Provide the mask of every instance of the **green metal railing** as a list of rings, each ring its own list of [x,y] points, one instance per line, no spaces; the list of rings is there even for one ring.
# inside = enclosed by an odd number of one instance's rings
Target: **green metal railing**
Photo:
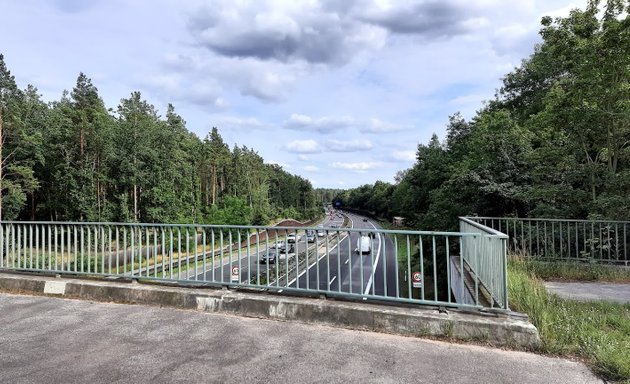
[[[630,221],[582,220],[518,218],[478,217],[472,217],[468,219],[510,235],[509,251],[527,257],[549,260],[556,260],[603,263],[630,266]]]
[[[481,307],[479,299],[472,303],[457,303],[451,296],[451,281],[441,266],[448,268],[451,256],[465,253],[465,260],[477,269],[489,265],[483,252],[493,252],[489,260],[502,257],[492,246],[495,235],[476,230],[464,233],[344,228],[318,228],[157,224],[54,222],[1,222],[0,227],[0,270],[95,276],[112,276],[214,286],[244,287],[278,292],[303,293],[353,299],[386,301],[458,307]],[[486,275],[478,273],[478,282],[498,290],[501,282],[494,274],[486,285]],[[499,298],[500,305],[507,309],[507,301]],[[366,244],[370,244],[368,252],[360,253]]]
[[[478,233],[483,237],[478,241],[471,241],[466,238],[462,251],[463,260],[467,263],[472,273],[475,285],[474,294],[478,296],[480,292],[487,292],[491,297],[490,302],[492,307],[496,303],[502,308],[508,308],[507,275],[507,256],[506,258],[508,236],[505,234],[467,218],[459,218],[461,232]],[[482,285],[485,290],[480,290],[478,285]]]

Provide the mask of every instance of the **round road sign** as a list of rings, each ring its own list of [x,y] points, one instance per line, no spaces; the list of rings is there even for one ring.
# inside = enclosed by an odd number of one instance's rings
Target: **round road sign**
[[[412,275],[412,281],[415,282],[421,282],[422,278],[422,276],[420,272],[413,272]]]

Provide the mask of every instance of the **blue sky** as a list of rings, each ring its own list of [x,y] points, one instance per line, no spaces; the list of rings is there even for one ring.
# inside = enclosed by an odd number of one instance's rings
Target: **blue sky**
[[[226,142],[254,148],[267,162],[280,164],[288,171],[310,179],[315,187],[349,188],[379,180],[392,182],[397,171],[412,167],[418,143],[426,143],[435,132],[443,139],[448,116],[459,111],[468,119],[494,95],[502,77],[531,53],[537,41],[541,16],[566,16],[571,8],[584,8],[585,1],[545,0],[502,1],[498,0],[391,1],[383,0],[236,1],[118,0],[0,0],[3,21],[0,25],[0,52],[21,87],[36,85],[46,101],[58,100],[64,90],[71,90],[80,71],[92,79],[107,106],[115,109],[121,100],[137,90],[163,113],[170,102],[187,122],[187,128],[203,138],[215,125]]]

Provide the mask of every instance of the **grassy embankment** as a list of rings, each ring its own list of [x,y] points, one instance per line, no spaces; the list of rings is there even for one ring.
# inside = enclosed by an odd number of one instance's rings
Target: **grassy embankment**
[[[544,263],[524,261],[513,257],[509,264],[508,286],[511,309],[528,314],[532,323],[538,328],[542,342],[541,352],[566,357],[576,357],[584,360],[602,377],[608,380],[630,382],[630,304],[626,305],[603,302],[580,302],[562,299],[555,295],[548,293],[543,284],[542,277],[560,279],[612,281],[630,281],[630,271],[596,266],[581,267],[576,265],[552,265]]]

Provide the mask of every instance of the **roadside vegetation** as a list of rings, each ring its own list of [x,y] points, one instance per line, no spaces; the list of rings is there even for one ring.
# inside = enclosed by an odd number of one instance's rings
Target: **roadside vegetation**
[[[581,302],[563,299],[555,295],[548,293],[538,272],[547,273],[555,269],[513,258],[509,263],[508,279],[510,306],[512,310],[527,313],[532,323],[538,328],[542,342],[541,352],[569,358],[573,357],[585,360],[603,379],[615,381],[630,382],[630,304],[625,305],[606,302]],[[602,280],[609,278],[616,279],[617,274],[613,273],[608,275],[601,274]]]
[[[564,263],[562,262],[548,262],[532,260],[523,260],[518,263],[520,268],[537,277],[543,280],[589,281],[597,281],[615,283],[630,283],[630,268],[621,266],[615,266],[592,264]]]

